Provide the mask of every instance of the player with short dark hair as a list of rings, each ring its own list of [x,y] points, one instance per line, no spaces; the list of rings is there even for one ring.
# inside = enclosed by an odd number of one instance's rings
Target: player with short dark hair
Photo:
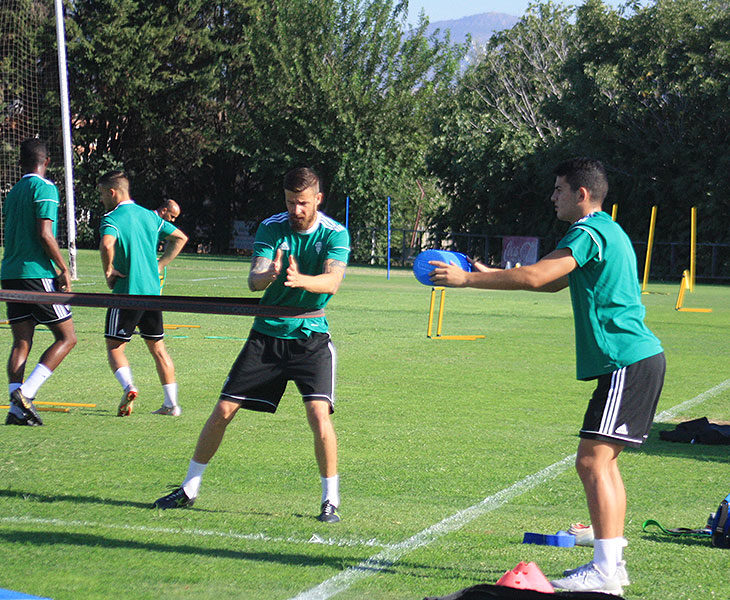
[[[335,354],[325,317],[298,319],[257,317],[244,347],[230,370],[214,410],[203,428],[182,486],[156,501],[152,507],[165,509],[189,506],[196,500],[204,470],[218,449],[227,426],[240,408],[271,413],[276,411],[288,381],[294,381],[302,396],[308,421],[314,435],[315,456],[319,468],[322,490],[319,521],[332,523],[340,520],[337,510],[340,503],[337,464],[337,440],[330,416],[335,404],[334,390]],[[307,310],[323,308],[337,291],[343,278],[350,250],[348,232],[344,227],[318,210],[323,198],[318,176],[312,169],[304,167],[290,171],[283,180],[286,211],[272,216],[262,222],[257,231],[248,282],[251,291],[265,290],[260,303],[268,305],[295,306]]]
[[[44,177],[51,159],[44,141],[33,138],[22,141],[20,148],[20,162],[24,175],[8,194],[4,202],[5,222],[5,245],[0,274],[3,289],[26,290],[38,292],[71,291],[70,272],[63,258],[55,236],[58,218],[59,195],[56,186]],[[44,424],[32,401],[40,388],[77,343],[70,307],[66,305],[36,304],[7,302],[7,315],[13,337],[13,344],[7,367],[9,381],[10,407],[5,424],[36,426]],[[27,360],[33,341],[35,328],[38,323],[48,326],[54,336],[54,341],[43,354],[28,378],[23,380]]]
[[[555,170],[556,179],[552,198],[558,218],[571,224],[555,250],[533,265],[507,270],[496,269],[474,262],[475,271],[468,273],[453,265],[435,261],[431,279],[434,284],[461,287],[555,292],[569,286],[574,314],[578,380],[596,380],[597,385],[589,402],[580,433],[576,467],[584,487],[594,532],[594,559],[587,564],[564,572],[565,577],[552,582],[555,587],[572,591],[594,591],[620,594],[629,581],[622,554],[626,542],[623,536],[627,497],[616,460],[625,446],[639,447],[648,436],[664,380],[665,358],[660,342],[644,323],[645,311],[641,301],[635,254],[630,240],[622,228],[601,210],[608,188],[605,170],[600,161],[577,158],[562,162]]]
[[[120,171],[112,171],[99,178],[98,187],[101,201],[107,212],[102,219],[100,228],[101,238],[100,249],[102,264],[108,287],[118,294],[160,295],[160,272],[176,257],[187,241],[187,236],[172,224],[153,212],[136,204],[131,198],[128,176]],[[138,392],[134,384],[131,369],[125,354],[126,346],[137,326],[155,361],[157,372],[163,388],[164,400],[161,408],[153,412],[160,415],[179,416],[181,411],[177,398],[178,392],[173,363],[164,344],[162,311],[109,308],[106,315],[105,335],[109,364],[124,391],[117,413],[118,417],[131,415]],[[157,243],[161,237],[168,241],[164,254],[158,260]]]

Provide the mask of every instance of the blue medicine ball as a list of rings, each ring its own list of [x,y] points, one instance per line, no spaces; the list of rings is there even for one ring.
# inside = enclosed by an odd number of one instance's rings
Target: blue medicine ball
[[[441,261],[448,264],[453,263],[466,271],[471,271],[471,265],[466,257],[463,253],[442,250],[431,249],[421,252],[414,261],[413,270],[414,274],[417,280],[421,283],[429,286],[433,285],[428,275],[433,271],[435,267],[429,264],[429,261]]]

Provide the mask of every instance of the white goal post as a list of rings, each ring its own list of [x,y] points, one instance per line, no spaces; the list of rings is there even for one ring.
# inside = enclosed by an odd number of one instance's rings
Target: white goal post
[[[64,162],[65,190],[67,217],[67,242],[69,257],[69,266],[72,280],[78,280],[76,256],[76,236],[75,203],[73,180],[73,158],[71,138],[70,111],[68,88],[68,84],[63,4],[62,0],[54,0],[55,13],[58,62],[60,104],[62,124]]]

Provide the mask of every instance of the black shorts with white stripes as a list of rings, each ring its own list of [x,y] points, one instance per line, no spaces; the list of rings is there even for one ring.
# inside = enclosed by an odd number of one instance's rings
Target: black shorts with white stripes
[[[313,332],[306,339],[283,339],[270,336],[251,330],[247,341],[233,365],[221,391],[220,399],[240,403],[242,408],[257,411],[274,413],[289,381],[294,381],[304,401],[323,400],[329,403],[331,413],[334,409],[334,384],[336,364],[335,350],[328,333]]]
[[[634,447],[640,446],[647,438],[654,416],[663,384],[666,367],[665,357],[662,352],[605,375],[600,376],[584,417],[583,426],[579,434],[581,438],[594,439]]]
[[[41,324],[48,325],[62,322],[71,318],[72,314],[70,306],[61,304],[38,304],[6,302],[7,318],[10,323],[32,319]],[[54,278],[34,278],[30,279],[2,279],[2,289],[15,290],[22,290],[36,292],[57,292]]]
[[[134,331],[137,327],[143,339],[162,339],[164,335],[164,328],[162,316],[162,312],[158,310],[141,310],[131,309],[109,308],[106,313],[105,334],[106,338],[122,340],[127,342],[131,340]]]

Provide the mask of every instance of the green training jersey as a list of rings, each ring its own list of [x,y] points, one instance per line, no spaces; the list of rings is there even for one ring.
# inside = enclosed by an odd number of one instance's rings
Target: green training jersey
[[[101,236],[110,235],[116,238],[113,263],[114,268],[125,276],[117,279],[112,293],[138,295],[159,295],[161,291],[157,252],[158,241],[172,234],[177,228],[171,223],[164,220],[154,212],[138,205],[132,199],[119,204],[102,218],[100,229]]]
[[[569,248],[579,267],[570,273],[569,282],[574,315],[577,359],[577,379],[591,379],[616,370],[662,352],[661,344],[644,323],[645,309],[641,301],[635,254],[630,240],[623,230],[607,213],[598,211],[573,223],[556,248]]]
[[[294,306],[309,310],[324,309],[332,294],[318,294],[284,286],[290,255],[295,256],[301,273],[309,275],[318,275],[322,273],[325,260],[332,259],[347,263],[350,250],[349,234],[343,226],[321,212],[318,213],[315,225],[307,232],[294,232],[290,226],[287,212],[283,212],[264,220],[258,228],[255,239],[253,256],[274,259],[277,250],[281,248],[284,252],[281,271],[278,278],[267,287],[261,300],[261,304],[270,305]],[[328,323],[325,317],[303,319],[277,318],[271,319],[258,317],[254,320],[253,329],[261,333],[275,337],[288,339],[308,337],[312,332],[328,332]]]
[[[56,278],[57,273],[51,260],[45,252],[38,236],[37,219],[49,219],[52,223],[52,232],[56,235],[59,202],[58,190],[53,183],[37,174],[31,173],[23,176],[7,195],[3,207],[5,218],[5,248],[0,273],[0,279]]]

